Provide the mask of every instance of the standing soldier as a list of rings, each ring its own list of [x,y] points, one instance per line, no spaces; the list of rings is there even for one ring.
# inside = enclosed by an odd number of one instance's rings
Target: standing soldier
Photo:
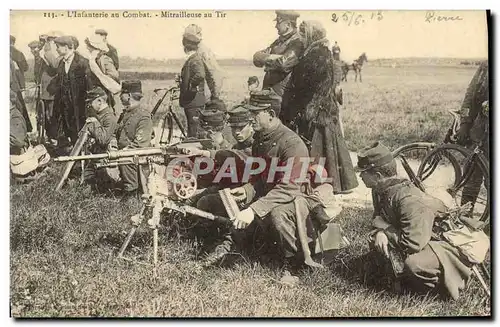
[[[28,145],[27,138],[27,129],[25,120],[23,116],[16,106],[17,99],[17,95],[12,91],[10,91],[10,155],[20,155],[24,153]]]
[[[182,41],[187,58],[181,70],[179,104],[184,110],[187,121],[187,137],[196,138],[198,133],[198,120],[200,112],[204,106],[206,101],[204,89],[205,83],[205,67],[200,55],[197,51],[200,40],[196,35],[188,34],[184,34]]]
[[[109,58],[111,58],[113,62],[116,69],[117,71],[119,68],[119,58],[118,54],[117,49],[113,46],[107,41],[107,37],[108,33],[103,29],[96,29],[95,34],[101,37],[103,41],[107,46],[108,50],[106,54]]]
[[[489,84],[488,61],[484,61],[480,65],[468,87],[461,108],[461,125],[458,134],[458,143],[472,149],[479,145],[481,150],[489,160]],[[474,205],[477,199],[483,179],[482,172],[477,166],[464,188],[461,203],[463,205],[470,202]]]
[[[16,106],[23,116],[25,120],[28,132],[31,132],[33,129],[29,115],[26,106],[24,99],[25,79],[24,74],[28,69],[28,65],[25,57],[23,53],[14,47],[17,38],[11,35],[10,38],[10,89],[16,94],[17,98]]]
[[[117,120],[112,109],[108,106],[107,93],[100,87],[96,87],[87,92],[87,97],[86,102],[89,107],[89,117],[86,121],[86,129],[89,133],[89,137],[93,140],[93,146],[89,149],[91,153],[103,153],[117,148],[117,142],[114,135],[117,128]],[[95,185],[101,178],[97,179],[97,173],[95,167],[91,162],[86,167],[84,174],[84,180],[89,182]]]
[[[25,89],[25,79],[24,75],[26,71],[27,72],[29,67],[24,54],[19,50],[15,47],[16,38],[14,36],[10,35],[10,56],[12,60],[16,63],[19,70],[18,72],[20,84],[22,89]]]
[[[64,132],[66,137],[70,137],[72,145],[77,141],[79,132],[83,126],[87,117],[87,113],[85,101],[88,90],[94,86],[91,79],[92,74],[90,70],[88,60],[83,57],[74,51],[74,44],[73,39],[69,36],[56,37],[54,41],[57,47],[57,51],[62,58],[57,69],[57,76],[50,84],[48,88],[49,93],[54,94],[54,109],[55,115],[61,117]]]
[[[123,81],[120,98],[124,107],[124,110],[120,119],[117,131],[118,149],[122,150],[127,149],[137,149],[151,146],[152,133],[153,131],[151,116],[149,112],[141,108],[141,100],[143,97],[141,80],[131,80],[129,81]],[[123,185],[123,191],[127,194],[133,195],[139,188],[139,184],[137,171],[135,165],[123,165],[119,167],[120,173]]]
[[[221,91],[222,85],[222,74],[221,69],[219,65],[213,52],[206,46],[202,40],[202,30],[197,24],[191,24],[185,28],[184,36],[192,39],[198,42],[198,46],[197,51],[200,56],[203,63],[205,67],[205,78],[206,82],[211,94],[210,100],[219,99]]]
[[[334,60],[339,61],[340,61],[340,52],[341,52],[340,48],[337,43],[337,41],[335,41],[335,43],[333,47],[332,46],[332,51]]]
[[[279,36],[270,46],[263,50],[256,52],[253,57],[254,65],[258,67],[264,67],[266,73],[263,80],[262,89],[270,88],[281,97],[288,82],[290,73],[292,69],[298,62],[303,50],[303,45],[297,32],[297,18],[301,15],[295,11],[280,10],[276,10],[276,26]]]
[[[36,41],[30,42],[29,46],[34,57],[34,66],[35,82],[40,86],[40,100],[43,104],[44,112],[39,112],[38,107],[37,110],[38,119],[43,119],[45,126],[40,126],[45,129],[48,138],[53,145],[56,145],[58,134],[58,122],[56,117],[54,117],[54,95],[50,94],[47,89],[52,80],[55,78],[60,59],[56,51],[56,47],[53,41],[53,37],[49,42],[47,34],[40,36],[40,41]]]

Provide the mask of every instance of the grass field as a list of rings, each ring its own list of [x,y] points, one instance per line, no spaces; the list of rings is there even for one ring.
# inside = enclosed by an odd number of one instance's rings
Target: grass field
[[[339,218],[351,245],[337,254],[332,265],[324,271],[300,271],[300,284],[293,287],[278,283],[283,272],[272,263],[261,262],[250,256],[234,256],[234,264],[204,271],[197,268],[196,254],[200,246],[200,241],[189,237],[179,237],[164,226],[160,231],[160,262],[157,279],[153,277],[151,267],[116,259],[116,253],[129,228],[129,217],[137,212],[140,203],[123,203],[113,196],[93,195],[88,188],[81,186],[66,186],[64,194],[55,194],[53,190],[60,175],[61,166],[53,166],[46,177],[27,185],[11,185],[11,217],[10,221],[11,249],[11,310],[14,317],[102,317],[106,316],[145,317],[159,316],[166,317],[353,317],[408,316],[491,316],[490,301],[484,298],[478,283],[474,279],[457,302],[407,294],[398,295],[386,289],[388,277],[367,263],[365,235],[369,228],[371,209],[366,201],[345,207]],[[458,108],[468,83],[475,70],[471,68],[410,67],[388,68],[367,66],[363,72],[364,83],[354,83],[352,74],[343,85],[346,103],[342,114],[348,146],[352,151],[378,139],[392,147],[419,140],[438,141],[444,137],[449,121],[447,110]],[[249,75],[263,76],[258,69],[232,67],[226,80],[224,97],[229,105],[240,102],[246,93],[246,80]],[[139,259],[151,259],[151,233],[145,229],[133,240],[130,255]],[[172,81],[144,81],[145,103],[151,109],[157,99],[152,94],[152,89],[169,85]]]

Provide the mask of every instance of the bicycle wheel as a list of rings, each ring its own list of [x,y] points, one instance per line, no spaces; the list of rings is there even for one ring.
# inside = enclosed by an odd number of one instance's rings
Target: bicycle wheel
[[[432,172],[428,174],[427,179],[432,181],[433,185],[441,191],[441,193],[446,192],[449,202],[445,203],[450,206],[461,206],[469,202],[473,203],[473,207],[469,214],[472,218],[487,222],[489,218],[490,206],[490,187],[489,164],[484,155],[475,152],[462,146],[454,144],[444,144],[429,152],[423,161],[416,176],[422,177],[425,171],[429,171],[429,167],[433,167]]]
[[[425,192],[425,186],[423,182],[417,175],[417,173],[422,161],[431,150],[435,147],[435,143],[421,142],[411,143],[400,147],[393,151],[392,153],[397,162],[399,172],[404,171],[409,179],[411,181],[420,189]]]

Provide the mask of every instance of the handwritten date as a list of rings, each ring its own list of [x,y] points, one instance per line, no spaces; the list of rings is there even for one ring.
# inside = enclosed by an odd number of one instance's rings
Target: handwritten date
[[[384,19],[383,12],[379,11],[371,13],[362,14],[358,12],[351,11],[347,11],[338,16],[335,12],[331,15],[331,19],[334,23],[341,22],[345,22],[348,26],[355,25],[359,25],[371,20],[380,21]]]

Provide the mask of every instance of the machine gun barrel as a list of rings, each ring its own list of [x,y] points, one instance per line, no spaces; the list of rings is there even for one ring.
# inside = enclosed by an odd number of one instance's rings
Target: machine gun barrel
[[[105,159],[112,160],[122,158],[132,157],[139,156],[149,156],[156,155],[171,154],[176,148],[164,147],[157,147],[155,148],[149,148],[131,149],[123,150],[109,151],[105,153],[97,154],[86,155],[70,156],[62,156],[54,159],[54,161],[59,162],[75,161],[86,160],[100,160]]]

